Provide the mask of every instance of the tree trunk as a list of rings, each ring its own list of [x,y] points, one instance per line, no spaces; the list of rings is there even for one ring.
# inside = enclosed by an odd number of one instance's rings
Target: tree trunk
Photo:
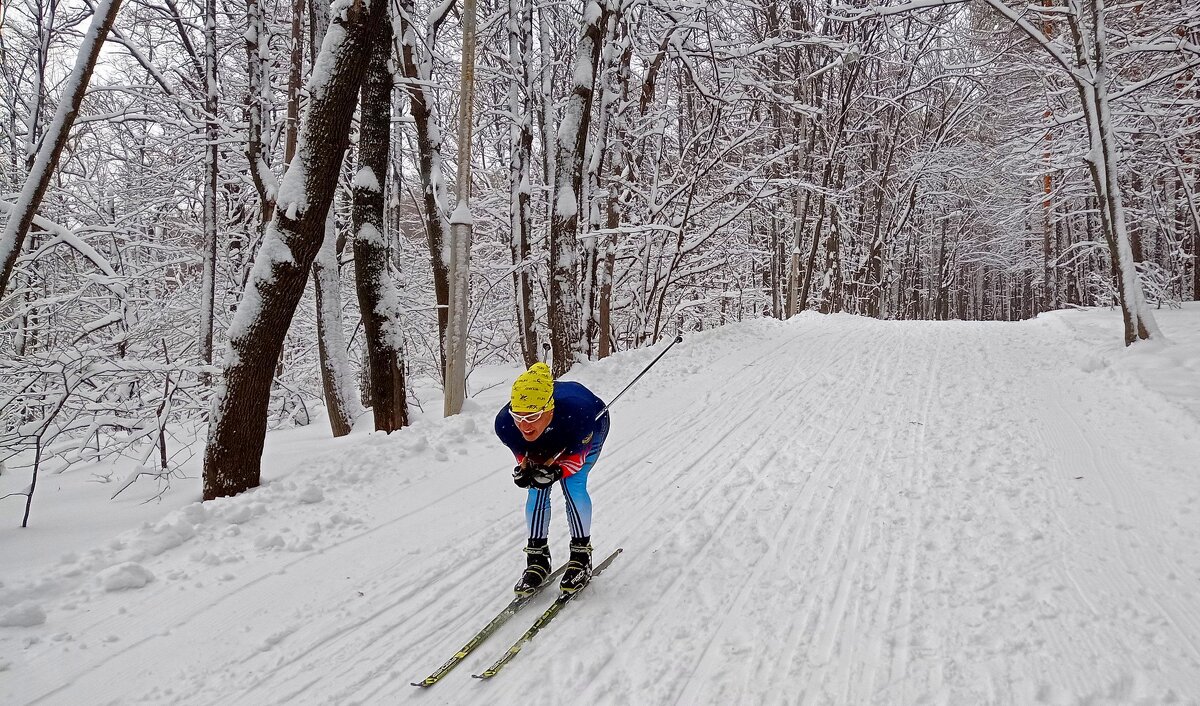
[[[348,4],[332,21],[340,30],[326,39],[306,91],[310,97],[293,164],[282,179],[276,212],[257,255],[253,271],[229,330],[229,348],[221,387],[213,399],[204,467],[204,500],[234,495],[259,485],[261,457],[272,377],[292,317],[303,292],[308,271],[324,239],[326,218],[335,190],[355,104],[355,97],[366,68],[374,28],[384,20],[386,3]]]
[[[369,402],[373,411],[375,430],[389,433],[409,424],[404,373],[402,329],[396,305],[397,297],[388,271],[388,242],[385,236],[385,202],[390,147],[393,79],[388,66],[392,45],[391,22],[385,22],[375,31],[367,76],[361,89],[359,155],[360,166],[353,181],[352,225],[357,295],[364,328],[369,376]]]
[[[326,220],[325,238],[312,267],[316,309],[318,353],[325,403],[333,437],[340,437],[350,433],[355,419],[361,412],[345,339],[341,301],[340,255],[342,247],[336,228],[335,210],[336,192]],[[309,55],[316,57],[328,26],[328,7],[320,2],[310,3],[311,30],[309,36]],[[376,53],[382,51],[385,61],[390,55],[390,43],[372,48],[372,62]],[[302,11],[298,3],[296,9]]]
[[[552,370],[556,378],[570,369],[581,349],[577,274],[578,252],[577,242],[584,152],[591,118],[594,78],[602,48],[602,40],[608,9],[594,0],[587,0],[584,6],[584,18],[575,58],[574,82],[556,138],[555,179],[552,197],[554,208],[551,219],[549,241],[551,276],[548,314],[549,318],[552,355]]]
[[[216,75],[217,50],[216,41],[216,0],[205,0],[205,31],[204,77],[205,99],[205,186],[203,194],[203,225],[204,237],[202,259],[202,277],[198,350],[200,359],[210,365],[213,361],[213,343],[217,245],[218,136],[218,89]]]
[[[822,280],[821,301],[821,313],[835,313],[843,311],[842,288],[842,273],[840,235],[840,221],[837,202],[832,204],[830,212],[830,224],[825,246],[825,266]]]
[[[248,127],[247,156],[251,176],[260,200],[260,214],[258,230],[260,234],[272,219],[277,185],[270,166],[270,153],[263,136],[270,134],[270,120],[269,51],[266,29],[259,0],[247,0],[248,29],[245,36],[246,42],[248,77],[247,109]]]
[[[583,182],[585,188],[581,201],[588,210],[587,226],[580,242],[582,258],[580,293],[582,316],[582,349],[590,359],[596,356],[599,339],[604,335],[600,311],[611,236],[598,234],[607,220],[607,204],[601,209],[602,181],[606,181],[604,173],[606,157],[622,148],[610,143],[610,127],[617,97],[610,82],[604,81],[619,71],[623,51],[616,38],[621,16],[619,2],[610,2],[606,14],[598,80],[600,86],[599,117],[594,140],[588,143],[585,159],[586,167]]]
[[[300,96],[302,84],[303,54],[303,38],[304,0],[292,0],[292,15],[290,51],[284,163],[289,166],[295,153],[299,130]]]
[[[349,361],[343,327],[337,235],[332,204],[327,217],[324,240],[312,267],[316,303],[318,351],[324,397],[333,436],[340,437],[351,433],[354,420],[361,411],[357,402],[357,392]]]
[[[509,0],[508,36],[509,62],[513,75],[509,80],[508,103],[512,118],[509,130],[510,148],[510,243],[514,268],[513,278],[520,349],[525,367],[529,367],[538,361],[537,339],[532,302],[530,246],[531,224],[530,220],[532,143],[533,139],[531,93],[533,88],[532,51],[532,0]]]
[[[812,235],[812,239],[799,289],[796,307],[798,312],[807,309],[809,293],[813,283],[813,276],[815,269],[816,259],[821,242],[823,226],[825,215],[825,205],[827,189],[832,177],[833,161],[830,157],[827,162],[823,171],[822,186],[816,205],[817,217]]]
[[[470,257],[473,235],[473,223],[470,208],[471,182],[471,143],[474,93],[475,31],[476,0],[463,0],[463,45],[460,90],[459,94],[457,204],[451,218],[451,247],[449,309],[445,345],[444,416],[451,416],[460,413],[466,394],[466,356],[469,330],[470,300]]]
[[[418,34],[414,19],[415,0],[399,0],[399,25],[401,32],[400,67],[405,78],[411,110],[416,128],[418,155],[418,167],[423,187],[423,207],[427,240],[430,253],[436,304],[438,309],[440,370],[444,372],[446,362],[444,345],[446,337],[449,313],[449,257],[446,242],[449,226],[447,219],[447,190],[442,164],[442,140],[436,113],[436,106],[429,86],[431,81],[431,47],[426,45]],[[438,22],[441,18],[430,18],[430,22]],[[451,5],[447,4],[443,10],[448,11]]]

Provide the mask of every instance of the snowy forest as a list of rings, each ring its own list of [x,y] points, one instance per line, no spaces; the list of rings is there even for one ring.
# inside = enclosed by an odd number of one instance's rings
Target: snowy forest
[[[557,376],[578,363],[748,318],[789,318],[806,310],[889,319],[1017,321],[1067,307],[1119,308],[1125,326],[1111,335],[1133,346],[1158,334],[1154,313],[1200,298],[1200,5],[1192,1],[977,0],[725,2],[717,0],[439,0],[5,0],[0,15],[2,167],[0,176],[0,472],[38,476],[115,457],[133,459],[132,473],[103,479],[116,495],[134,482],[168,487],[183,463],[203,453],[206,500],[256,487],[265,431],[320,421],[342,436],[369,407],[378,431],[404,428],[416,383],[443,386],[447,416],[460,411],[476,366],[547,359]]]

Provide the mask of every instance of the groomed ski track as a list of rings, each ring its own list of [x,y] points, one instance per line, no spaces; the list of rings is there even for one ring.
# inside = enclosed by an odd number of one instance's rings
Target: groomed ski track
[[[500,388],[431,445],[411,435],[369,436],[315,464],[306,477],[324,490],[320,503],[278,503],[230,532],[212,507],[187,545],[144,560],[157,577],[120,613],[130,594],[88,594],[63,630],[91,649],[64,650],[50,640],[25,649],[0,688],[0,703],[391,704],[1193,704],[1200,698],[1200,422],[1151,391],[1090,365],[1090,352],[1053,318],[1013,324],[886,322],[854,317],[806,315],[790,322],[751,321],[687,338],[616,404],[608,445],[591,479],[596,553],[624,546],[623,557],[492,681],[473,680],[553,598],[543,594],[437,686],[423,692],[408,685],[439,666],[506,602],[523,560],[522,493],[510,485],[510,458],[488,436]],[[573,376],[609,398],[658,352],[650,348],[591,365]],[[308,550],[283,551],[258,537],[303,535],[307,523],[319,524]],[[551,539],[556,564],[566,556],[566,522],[556,489]],[[162,654],[191,655],[156,668]],[[101,645],[106,635],[138,635]]]

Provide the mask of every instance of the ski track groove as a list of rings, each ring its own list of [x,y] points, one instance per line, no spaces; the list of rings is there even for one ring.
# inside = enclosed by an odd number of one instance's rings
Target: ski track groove
[[[807,556],[810,552],[817,557],[816,565],[801,576],[800,586],[818,586],[813,578],[829,575],[836,560],[840,569],[828,597],[810,587],[797,621],[799,628],[790,630],[791,636],[782,652],[781,669],[790,678],[800,676],[811,677],[810,684],[824,691],[828,675],[827,668],[846,615],[850,584],[855,580],[865,516],[871,504],[859,495],[876,477],[869,464],[850,463],[865,436],[867,423],[860,417],[884,376],[885,365],[896,351],[891,340],[859,341],[876,350],[869,371],[861,375],[851,369],[844,377],[855,380],[855,387],[844,391],[843,397],[853,397],[853,404],[839,407],[835,429],[819,435],[829,439],[824,448],[814,456],[814,475],[819,474],[832,492],[824,493],[820,508],[806,507],[804,514],[809,523],[798,555]],[[843,431],[853,423],[856,434],[842,438]],[[859,520],[852,523],[852,514]]]
[[[700,699],[699,693],[706,685],[705,681],[694,678],[707,667],[711,668],[718,659],[714,654],[717,643],[727,630],[735,615],[734,611],[728,611],[712,633],[681,691],[673,703],[680,704],[698,703]],[[778,555],[777,548],[781,537],[789,536],[792,523],[797,514],[794,509],[787,512],[778,524],[769,549],[765,552],[750,566],[750,571],[728,603],[735,608],[746,605],[745,597],[756,588],[764,569],[779,567],[772,566],[768,560]],[[763,466],[769,466],[787,446],[779,445],[764,458]],[[778,423],[764,428],[760,438],[770,439]],[[788,419],[780,415],[775,422],[785,421],[789,423],[801,422],[805,414],[801,413],[798,419]],[[727,702],[729,695],[720,695],[719,700]],[[767,480],[768,474],[760,474],[760,480]],[[748,690],[743,677],[743,694]]]
[[[696,460],[714,457],[713,453],[734,432],[752,421],[754,413],[764,408],[761,399],[743,399],[737,407],[720,406],[721,413],[705,415],[700,425],[685,422],[681,426],[690,438],[712,438],[704,433],[710,426],[723,429],[721,436],[713,443],[700,450],[695,460],[682,460],[674,465],[679,472],[662,480],[661,486],[667,489],[683,478],[681,502],[672,503],[678,510],[668,516],[639,515],[644,518],[630,529],[635,535],[642,526],[653,523],[673,527],[686,534],[694,529],[689,523],[697,513],[702,514],[710,500],[724,496],[730,488],[724,483],[729,478],[721,476],[722,466],[718,466],[699,478],[691,479],[696,469]],[[709,530],[703,543],[693,547],[685,563],[680,566],[671,566],[673,577],[666,586],[655,590],[658,595],[674,595],[688,592],[680,588],[684,580],[694,573],[707,548],[720,537],[719,527],[726,526],[750,498],[754,496],[765,474],[758,473],[758,482],[742,491],[729,509],[722,513],[718,527]],[[644,638],[659,629],[658,622],[672,602],[665,599],[629,627],[620,641],[629,640],[641,633]],[[700,406],[702,410],[711,408],[710,402],[714,397],[727,400],[730,396],[725,392],[739,382],[738,377],[754,369],[763,358],[759,358],[753,363],[744,366],[726,379],[723,386],[706,395],[706,404]],[[780,370],[755,371],[757,380],[773,377],[780,381],[788,379]],[[849,336],[838,339],[839,360],[854,351],[844,345]],[[612,669],[612,659],[620,659],[618,653],[610,652],[601,663],[605,673]],[[819,370],[801,381],[795,389],[800,391],[824,372]],[[795,350],[792,368],[808,363],[807,358]],[[800,339],[802,331],[773,350],[769,355]],[[756,448],[758,440],[767,435],[761,431],[750,439],[750,448]],[[591,693],[604,693],[603,684],[592,687]],[[778,424],[791,421],[781,417],[775,420]],[[780,396],[786,392],[781,390],[767,396]],[[657,690],[662,692],[664,684],[657,684]],[[657,496],[659,492],[653,490],[648,494]],[[814,346],[826,341],[810,342]]]
[[[823,371],[819,369],[817,373],[797,383],[795,388],[781,390],[775,395],[802,399],[805,403],[804,409],[823,409],[828,397],[837,391],[836,385],[825,385],[823,392],[825,396],[815,404],[809,404],[809,400],[800,394],[811,384],[819,379],[824,379],[828,367]],[[758,439],[771,438],[770,432],[777,424],[794,424],[799,420],[779,415],[770,426],[757,425],[762,429],[754,438],[754,446],[762,446],[756,443]],[[843,338],[835,348],[839,353],[839,361],[853,353],[863,357],[869,349],[854,345],[846,345],[848,338]],[[680,571],[675,581],[666,592],[671,592],[677,587],[678,583],[692,568],[707,552],[703,547],[694,553],[687,567]],[[675,700],[689,698],[686,691],[687,681],[675,687],[666,688],[659,684],[659,691],[672,691],[676,693]],[[787,534],[779,525],[775,524],[775,532],[769,543],[770,547],[779,545],[778,538]],[[655,611],[641,620],[653,626],[658,622],[659,611]],[[728,518],[734,517],[741,510],[741,504],[724,513],[723,517]],[[705,644],[711,646],[718,638],[722,637],[718,631],[710,635],[710,640]],[[752,573],[756,571],[756,567],[764,566],[762,559],[766,557],[765,553],[751,568]],[[694,509],[704,509],[703,498],[691,506]],[[745,579],[745,585],[751,588],[754,578]],[[786,380],[788,376],[776,375],[778,381]],[[778,449],[770,454],[772,458],[782,449]],[[662,699],[667,700],[673,698],[664,694]],[[755,404],[755,409],[762,409],[761,405]],[[790,450],[790,445],[785,445],[784,450]],[[770,503],[769,495],[765,500]],[[878,355],[873,359],[878,361]],[[802,358],[798,354],[795,358]],[[840,418],[845,421],[846,416]],[[806,476],[805,483],[809,480]],[[700,669],[698,664],[695,669]]]

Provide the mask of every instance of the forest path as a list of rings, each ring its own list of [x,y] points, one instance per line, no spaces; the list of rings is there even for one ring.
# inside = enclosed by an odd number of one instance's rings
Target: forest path
[[[1145,389],[1119,384],[1091,369],[1088,350],[1052,323],[885,322],[846,316],[805,316],[788,323],[765,322],[713,331],[669,356],[614,409],[613,431],[590,483],[596,510],[593,539],[598,554],[625,547],[617,563],[493,681],[469,679],[524,629],[550,597],[544,595],[435,688],[423,692],[407,685],[436,668],[501,606],[523,563],[521,498],[507,479],[510,460],[497,448],[451,461],[461,471],[392,473],[396,447],[366,445],[321,472],[329,503],[354,516],[309,551],[260,553],[218,592],[171,593],[165,582],[145,589],[143,615],[98,615],[75,633],[104,634],[130,622],[153,622],[116,651],[33,665],[54,688],[26,692],[32,703],[443,704],[881,704],[1196,703],[1200,689],[1200,426]],[[231,640],[171,674],[152,675],[156,655],[202,643],[215,624]],[[558,561],[565,557],[565,519],[556,491],[551,543]],[[605,381],[627,377],[647,362],[650,352],[607,369]],[[464,439],[486,435],[487,410],[462,422]],[[310,520],[302,507],[280,524]]]

